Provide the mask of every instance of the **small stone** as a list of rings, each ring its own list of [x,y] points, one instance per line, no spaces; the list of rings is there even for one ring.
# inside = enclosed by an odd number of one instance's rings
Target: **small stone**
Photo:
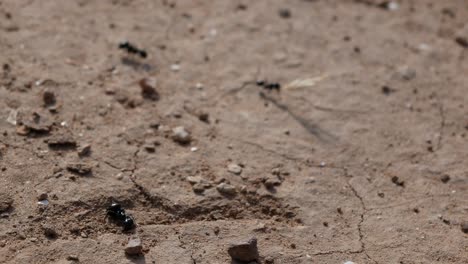
[[[157,81],[156,78],[144,78],[140,80],[139,83],[141,90],[142,96],[147,99],[149,99],[154,101],[159,100],[160,97],[159,94],[156,90]]]
[[[172,129],[172,139],[176,142],[183,145],[191,142],[191,136],[189,132],[182,126],[179,126]]]
[[[11,207],[12,209],[13,200],[10,196],[4,193],[0,193],[0,213],[2,213],[9,210]]]
[[[264,180],[264,184],[266,188],[270,189],[275,187],[281,185],[282,181],[276,176],[272,176],[274,177],[268,177]]]
[[[221,194],[230,195],[234,195],[238,192],[237,191],[235,187],[235,186],[229,184],[222,182],[224,183],[220,183],[216,188]]]
[[[68,257],[67,255],[67,260],[72,261],[79,261],[79,257],[75,255],[69,255]]]
[[[355,264],[355,263],[351,261],[348,261],[344,262],[344,264]]]
[[[147,143],[143,145],[143,147],[146,151],[150,153],[154,153],[156,150],[156,148],[154,144],[151,144]]]
[[[199,120],[206,123],[209,123],[209,114],[205,112],[199,112],[198,115]]]
[[[188,176],[186,179],[189,183],[194,184],[200,183],[202,180],[203,179],[199,176]]]
[[[115,93],[115,89],[111,87],[109,87],[105,89],[105,94],[110,95],[114,95]]]
[[[80,235],[82,238],[88,238],[88,236],[86,232],[81,232]]]
[[[237,175],[241,174],[242,170],[242,166],[241,168],[238,164],[232,163],[233,164],[229,164],[227,169],[228,169],[229,172]]]
[[[142,254],[143,247],[142,246],[141,239],[139,238],[131,238],[125,248],[125,253],[129,255],[138,255]]]
[[[391,93],[395,92],[395,89],[392,88],[388,86],[382,86],[381,89],[382,93],[386,95],[390,95]]]
[[[287,19],[291,17],[291,11],[289,9],[283,8],[281,9],[280,9],[278,13],[281,18]]]
[[[81,157],[88,156],[91,152],[91,145],[89,144],[85,144],[81,146],[80,146],[77,151],[78,151],[78,155]]]
[[[449,175],[445,174],[446,175],[443,175],[440,179],[443,183],[447,183],[451,179]]]
[[[37,204],[41,206],[45,207],[49,205],[49,201],[47,199],[43,200],[38,201],[38,203]]]
[[[406,81],[409,81],[415,78],[416,76],[416,72],[414,69],[407,67],[409,66],[404,66],[400,68],[399,68],[397,72],[397,76],[402,79]]]
[[[52,106],[56,104],[56,97],[54,92],[46,90],[43,94],[43,100],[44,106],[49,107],[47,106]]]
[[[88,164],[84,163],[68,163],[66,167],[68,171],[79,174],[80,175],[86,175],[91,173],[92,171],[92,166]]]
[[[12,125],[17,125],[17,121],[18,111],[14,109],[11,109],[9,114],[6,120],[6,121]]]
[[[468,221],[465,221],[461,223],[461,229],[463,233],[468,234]]]
[[[257,240],[256,238],[252,238],[247,241],[235,243],[231,244],[228,249],[228,253],[231,257],[233,259],[239,261],[245,262],[249,262],[258,260],[259,256],[257,245]]]
[[[25,136],[29,134],[30,130],[27,126],[23,125],[20,125],[16,127],[16,132],[18,135]]]
[[[175,72],[179,71],[181,68],[179,64],[172,64],[170,67],[171,70]]]
[[[201,183],[197,183],[193,185],[192,188],[192,189],[195,193],[200,194],[204,192],[205,190],[205,188],[203,184]]]
[[[43,228],[44,235],[49,238],[57,238],[58,236],[58,234],[54,227],[51,225],[45,225],[41,228]]]
[[[46,200],[48,199],[48,193],[44,192],[40,193],[37,197],[38,202],[39,201]]]

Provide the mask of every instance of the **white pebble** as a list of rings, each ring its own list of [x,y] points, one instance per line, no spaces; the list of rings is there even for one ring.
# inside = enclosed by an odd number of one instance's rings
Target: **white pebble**
[[[42,201],[38,201],[39,206],[40,205],[47,206],[49,205],[49,201],[47,200],[40,200]]]
[[[347,261],[343,264],[355,264],[355,263],[351,261]]]
[[[171,70],[174,71],[179,71],[181,67],[180,66],[179,64],[172,64],[170,67]]]
[[[196,147],[192,147],[191,150],[193,152],[195,152],[199,149]]]
[[[396,2],[392,1],[393,2],[389,2],[387,5],[387,9],[393,11],[394,11],[398,10],[399,6],[400,5]]]

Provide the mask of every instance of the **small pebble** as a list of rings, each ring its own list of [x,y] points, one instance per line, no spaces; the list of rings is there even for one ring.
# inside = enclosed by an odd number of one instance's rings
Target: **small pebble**
[[[445,183],[449,182],[451,178],[450,177],[450,176],[446,174],[444,175],[439,179],[444,183]]]
[[[186,179],[189,183],[194,184],[200,183],[202,180],[203,179],[199,176],[188,176]]]
[[[80,146],[77,151],[79,156],[81,157],[88,156],[91,152],[91,145],[89,144],[85,144],[81,146]]]
[[[46,200],[48,197],[48,193],[44,192],[40,193],[37,197],[38,202],[39,201]]]
[[[465,221],[461,223],[461,229],[463,233],[468,234],[468,221]]]
[[[72,261],[79,261],[79,260],[78,256],[74,255],[69,255],[68,257],[67,255],[67,260]]]
[[[158,92],[156,90],[157,81],[156,78],[144,78],[140,80],[139,83],[141,89],[141,93],[144,98],[149,99],[154,101],[159,100],[160,97]]]
[[[49,201],[47,200],[40,200],[42,201],[38,201],[38,205],[44,206],[48,206],[49,205]]]
[[[176,142],[183,145],[191,142],[191,136],[189,132],[182,126],[179,126],[172,129],[172,139]]]
[[[283,8],[284,9],[280,9],[278,13],[281,18],[287,19],[291,17],[291,11],[289,9]]]
[[[170,67],[171,70],[175,72],[179,71],[181,68],[179,64],[172,64]]]
[[[51,91],[46,90],[43,94],[43,100],[44,106],[49,107],[47,106],[52,106],[56,104],[56,98],[55,94]]]
[[[259,256],[257,245],[257,239],[255,238],[250,238],[249,240],[241,242],[231,244],[228,249],[228,253],[231,257],[233,259],[239,261],[245,262],[249,262],[258,260]]]
[[[229,184],[222,182],[224,183],[220,183],[216,188],[221,194],[230,195],[234,195],[238,192],[237,191],[235,187],[235,186]]]
[[[231,173],[238,175],[241,174],[242,170],[242,166],[241,168],[238,164],[232,163],[228,165],[227,170]]]
[[[143,246],[142,248],[142,243],[140,238],[131,238],[125,248],[125,253],[129,255],[138,255],[142,254]]]

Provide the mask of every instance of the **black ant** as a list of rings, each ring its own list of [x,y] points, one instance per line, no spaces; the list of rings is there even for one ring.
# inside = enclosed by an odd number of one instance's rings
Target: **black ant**
[[[138,48],[127,41],[126,41],[119,44],[119,49],[121,49],[126,50],[128,53],[132,54],[136,54],[143,58],[146,58],[147,56],[147,52],[143,50]]]
[[[130,216],[126,215],[125,211],[121,206],[120,204],[113,202],[107,209],[107,215],[112,219],[117,222],[123,227],[123,231],[127,231],[132,229],[136,226],[135,225],[133,218]]]
[[[259,86],[262,87],[267,90],[275,90],[279,91],[281,87],[282,86],[278,83],[269,83],[266,81],[262,80],[258,80],[256,83],[258,87]]]

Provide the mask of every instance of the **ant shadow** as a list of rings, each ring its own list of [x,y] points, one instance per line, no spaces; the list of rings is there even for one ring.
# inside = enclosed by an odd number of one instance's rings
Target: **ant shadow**
[[[145,255],[132,256],[126,255],[126,258],[133,263],[138,264],[147,264]]]
[[[124,57],[120,59],[122,63],[123,64],[132,68],[135,70],[142,70],[148,72],[152,70],[153,68],[150,64],[141,62],[136,59],[129,57]]]
[[[250,264],[255,263],[260,264],[263,262],[258,261],[260,260],[249,262],[243,262],[236,260],[231,260],[230,264]]]

